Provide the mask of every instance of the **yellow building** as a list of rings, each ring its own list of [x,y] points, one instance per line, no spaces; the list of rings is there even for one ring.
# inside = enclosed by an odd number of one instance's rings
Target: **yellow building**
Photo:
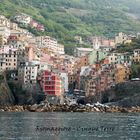
[[[117,83],[121,83],[127,81],[129,78],[130,73],[130,69],[127,67],[123,65],[118,65],[116,66],[115,79],[116,84]]]
[[[0,34],[0,45],[5,45],[7,42],[7,37],[5,37],[5,36]]]

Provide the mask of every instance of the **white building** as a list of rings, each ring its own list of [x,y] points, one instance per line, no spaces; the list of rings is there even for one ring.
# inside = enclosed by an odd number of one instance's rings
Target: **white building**
[[[53,49],[57,49],[58,44],[56,39],[49,36],[38,36],[40,37],[36,37],[36,41],[39,46],[39,47],[44,48]]]
[[[118,54],[116,53],[110,53],[108,57],[109,63],[112,64],[117,64],[118,58]]]
[[[67,91],[68,91],[68,74],[63,72],[62,73],[61,71],[60,76],[62,79],[64,86],[64,90]]]
[[[65,54],[64,47],[64,45],[60,44],[58,44],[57,48],[56,53],[64,55],[62,54]]]
[[[0,26],[0,45],[3,45],[7,43],[7,40],[10,35],[10,31],[7,27],[3,26]]]
[[[140,61],[140,49],[135,49],[133,52],[133,58],[132,58],[134,63],[139,63]]]
[[[95,39],[94,37],[92,41],[93,49],[98,50],[100,48],[101,44],[100,38],[99,37],[95,37]]]
[[[0,16],[0,26],[4,26],[8,28],[10,28],[10,20],[8,20],[5,16],[1,15]]]
[[[85,56],[92,52],[94,50],[91,48],[76,48],[74,52],[74,56],[77,57]]]
[[[6,37],[7,39],[10,35],[10,31],[7,27],[3,26],[0,26],[0,35],[2,35]]]
[[[115,43],[118,44],[127,43],[131,43],[132,42],[131,37],[130,37],[127,35],[121,32],[118,34],[119,35],[115,37]]]
[[[1,71],[10,70],[16,70],[17,68],[17,49],[13,48],[13,46],[5,45],[1,46],[0,47],[0,69]]]
[[[21,24],[25,25],[29,25],[32,19],[30,16],[23,13],[16,15],[14,18],[15,21]]]
[[[16,23],[10,22],[10,29],[13,30],[18,30],[18,24]]]
[[[26,63],[21,64],[21,65],[18,70],[18,79],[21,85],[22,84],[26,84],[24,85],[28,84],[31,84],[36,83],[38,69],[38,65],[36,65],[33,63],[26,62]]]

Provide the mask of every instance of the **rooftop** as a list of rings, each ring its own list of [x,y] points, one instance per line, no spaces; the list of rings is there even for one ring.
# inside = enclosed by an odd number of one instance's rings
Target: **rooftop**
[[[93,49],[91,48],[76,48],[77,50],[84,51],[93,51]]]

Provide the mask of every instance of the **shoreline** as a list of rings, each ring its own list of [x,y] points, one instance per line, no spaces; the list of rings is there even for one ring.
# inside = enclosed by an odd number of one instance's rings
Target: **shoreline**
[[[140,113],[140,106],[134,107],[128,107],[130,108],[115,106],[98,106],[94,107],[88,106],[72,105],[73,106],[63,105],[40,105],[34,104],[36,105],[6,105],[0,106],[0,112],[93,112],[110,113]]]

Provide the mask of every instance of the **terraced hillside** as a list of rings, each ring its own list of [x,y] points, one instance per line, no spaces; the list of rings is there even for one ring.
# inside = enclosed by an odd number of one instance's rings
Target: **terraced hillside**
[[[74,36],[79,35],[85,38],[92,35],[103,35],[107,37],[113,37],[117,33],[121,31],[127,33],[140,32],[140,20],[139,22],[140,16],[140,0],[83,0],[0,0],[0,13],[5,15],[10,18],[17,13],[22,12],[26,13],[30,15],[35,19],[40,22],[44,24],[46,29],[45,34],[52,36],[58,39],[62,43],[64,43],[66,47],[66,51],[70,52],[70,47],[75,47]],[[41,32],[37,34],[42,34]]]

